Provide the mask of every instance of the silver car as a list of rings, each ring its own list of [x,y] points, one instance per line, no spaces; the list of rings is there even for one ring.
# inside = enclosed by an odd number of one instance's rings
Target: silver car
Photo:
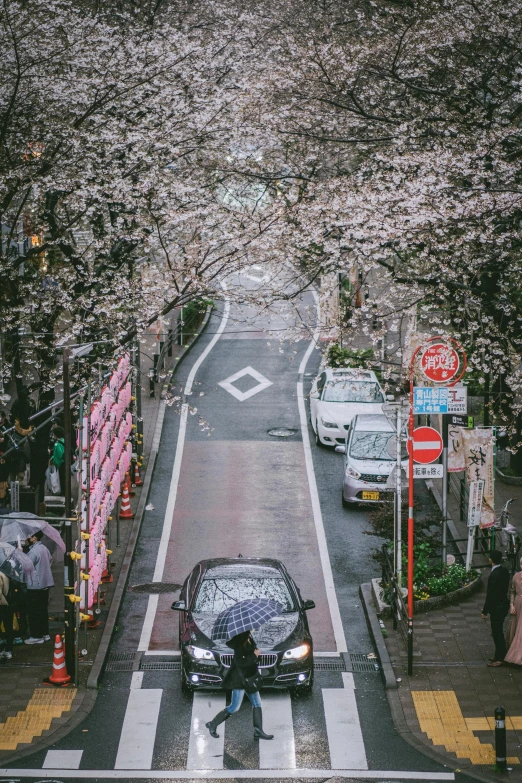
[[[345,446],[336,446],[336,451],[344,453],[344,471],[342,497],[343,505],[354,503],[370,504],[392,499],[392,493],[386,487],[389,475],[396,462],[396,436],[395,429],[385,415],[361,415],[354,416],[347,434]],[[403,465],[407,465],[407,460],[403,458]]]

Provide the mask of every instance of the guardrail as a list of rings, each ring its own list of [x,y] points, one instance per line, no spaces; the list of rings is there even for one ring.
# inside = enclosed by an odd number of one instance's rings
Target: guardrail
[[[413,618],[409,617],[402,590],[396,578],[387,545],[383,545],[382,550],[382,583],[383,587],[389,585],[391,590],[390,601],[393,625],[393,629],[400,632],[407,649],[408,666],[408,675],[411,675],[413,671]]]

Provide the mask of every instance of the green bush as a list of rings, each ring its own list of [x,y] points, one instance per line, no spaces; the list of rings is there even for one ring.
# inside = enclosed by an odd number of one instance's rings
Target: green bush
[[[359,349],[343,348],[337,343],[333,343],[328,347],[326,355],[327,365],[334,368],[369,368],[375,361],[375,355],[373,349]]]

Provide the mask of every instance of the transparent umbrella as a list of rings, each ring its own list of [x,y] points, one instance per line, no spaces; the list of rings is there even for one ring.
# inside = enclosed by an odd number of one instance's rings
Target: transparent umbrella
[[[54,528],[45,521],[28,512],[13,512],[6,517],[0,518],[0,542],[6,542],[16,545],[33,535],[38,531],[42,531],[43,535],[42,542],[50,551],[53,555],[56,551],[65,552],[65,544],[60,535],[59,531]]]
[[[34,573],[34,566],[30,558],[21,550],[6,542],[0,542],[0,570],[11,579],[31,584],[31,580]]]

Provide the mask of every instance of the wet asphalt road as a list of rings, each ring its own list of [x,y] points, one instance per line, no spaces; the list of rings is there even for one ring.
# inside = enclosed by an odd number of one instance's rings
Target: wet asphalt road
[[[310,340],[277,340],[289,317],[279,313],[270,320],[246,308],[240,313],[233,307],[225,332],[208,355],[197,374],[189,404],[198,411],[188,417],[179,486],[163,576],[164,582],[181,583],[197,561],[207,556],[234,555],[274,556],[284,560],[306,598],[313,598],[319,607],[309,615],[316,650],[335,652],[336,640],[325,589],[311,509],[297,401],[298,366]],[[316,448],[308,421],[312,457],[334,583],[349,654],[373,652],[359,595],[359,586],[380,572],[371,555],[381,542],[370,534],[366,511],[360,508],[344,510],[341,501],[342,457],[330,450]],[[394,730],[382,681],[378,673],[357,671],[354,675],[356,704],[369,770],[411,770],[422,773],[449,771],[408,745]],[[114,770],[130,691],[131,671],[107,671],[94,709],[87,719],[51,750],[82,750],[80,770]],[[161,707],[154,737],[152,769],[183,772],[186,768],[194,698],[181,692],[178,672],[161,668],[162,661],[175,662],[175,655],[144,655],[143,659],[159,668],[144,670],[141,689],[162,690]],[[152,582],[168,498],[180,422],[179,408],[174,405],[166,410],[161,444],[149,499],[155,509],[146,512],[129,582],[130,586]],[[318,671],[312,696],[291,698],[296,768],[330,769],[330,754],[321,689],[343,689],[341,671]],[[250,707],[244,702],[240,714],[227,722],[223,767],[231,770],[254,770],[260,780],[258,746],[251,741]],[[113,654],[135,654],[140,644],[149,596],[128,591],[110,649]],[[177,649],[177,616],[169,608],[175,593],[160,597],[148,646],[150,653]],[[271,385],[242,402],[218,384],[248,366],[271,381]],[[223,306],[219,304],[207,331],[176,375],[176,387],[183,387],[194,363],[212,340],[222,320]],[[16,767],[35,771],[32,780],[41,780],[47,750],[23,759]],[[314,349],[304,370],[305,398],[320,362],[320,352]],[[234,383],[243,394],[258,382],[248,375]],[[294,431],[286,439],[274,438],[267,431],[281,426]],[[115,774],[120,781],[129,779],[123,769]],[[65,769],[52,779],[68,780]],[[313,304],[310,296],[302,303],[305,310]]]

